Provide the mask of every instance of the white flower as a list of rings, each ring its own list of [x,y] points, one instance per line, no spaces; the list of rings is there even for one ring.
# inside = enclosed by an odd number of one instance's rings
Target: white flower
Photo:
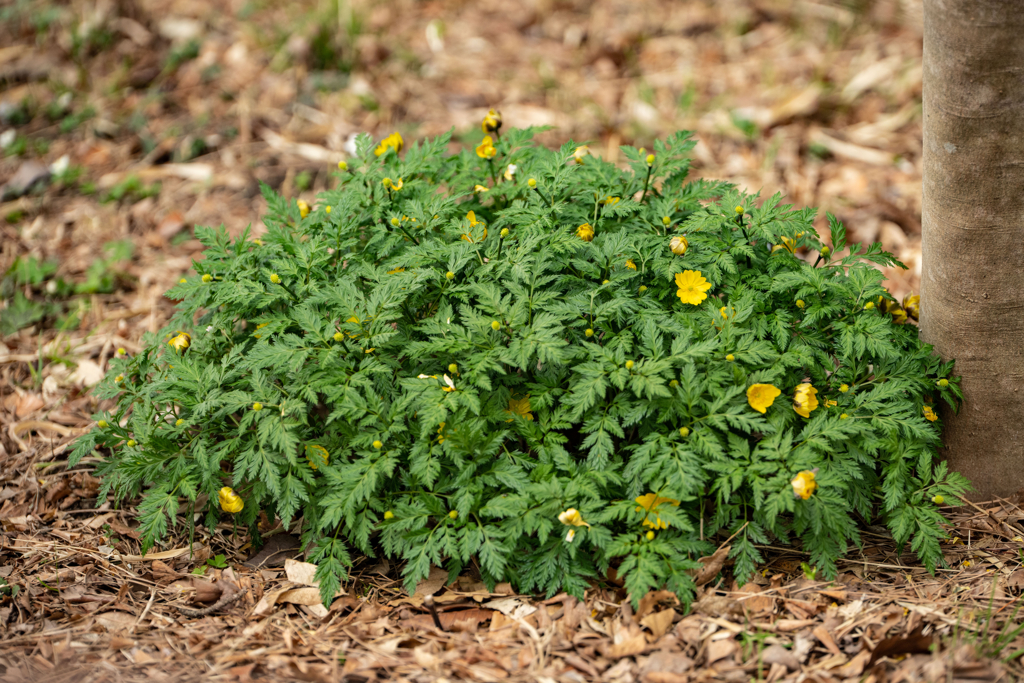
[[[573,540],[576,532],[575,529],[569,529],[566,535],[565,541],[570,544]]]
[[[504,178],[509,181],[512,181],[517,171],[517,165],[513,164],[509,164],[504,174]]]

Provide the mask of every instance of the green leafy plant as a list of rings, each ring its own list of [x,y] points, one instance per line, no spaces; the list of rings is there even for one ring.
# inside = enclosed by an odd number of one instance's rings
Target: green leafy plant
[[[436,564],[455,576],[472,563],[488,585],[511,580],[519,590],[578,594],[613,568],[635,601],[656,585],[691,600],[697,558],[715,549],[715,536],[731,536],[733,573],[745,581],[762,560],[758,545],[782,541],[801,545],[821,577],[835,577],[837,560],[859,541],[858,523],[879,518],[931,568],[942,562],[943,519],[935,499],[955,500],[968,483],[937,461],[938,401],[959,402],[958,382],[907,322],[917,301],[901,306],[887,294],[877,265],[901,265],[877,245],[847,244],[845,228],[830,215],[831,247],[824,245],[811,225],[815,213],[744,195],[725,182],[687,179],[692,142],[681,132],[647,150],[623,147],[624,168],[602,161],[572,143],[552,151],[534,145],[532,130],[513,130],[452,155],[449,134],[404,149],[397,133],[375,146],[366,135],[357,140],[358,156],[342,166],[338,188],[322,193],[313,207],[285,200],[263,187],[269,210],[260,239],[197,228],[207,249],[196,273],[167,292],[179,304],[171,323],[136,356],[116,359],[97,393],[118,403],[75,448],[71,464],[100,448],[104,495],[141,496],[140,531],[147,551],[175,523],[180,501],[207,496],[206,525],[232,514],[257,539],[260,512],[300,531],[327,601],[344,578],[354,552],[401,558],[410,590]],[[496,135],[501,118],[493,112],[482,127]]]

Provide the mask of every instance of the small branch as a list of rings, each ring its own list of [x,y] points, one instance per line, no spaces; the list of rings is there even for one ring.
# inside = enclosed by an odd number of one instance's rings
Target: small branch
[[[217,582],[225,585],[223,586],[231,586],[235,589],[229,592],[228,588],[222,588],[222,592],[221,596],[216,602],[209,606],[198,610],[177,606],[178,611],[186,617],[195,618],[200,618],[210,615],[240,599],[245,593],[245,591],[229,582]]]

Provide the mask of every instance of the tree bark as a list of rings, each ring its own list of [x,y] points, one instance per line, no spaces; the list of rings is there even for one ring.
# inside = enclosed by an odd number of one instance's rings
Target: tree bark
[[[945,454],[952,467],[973,481],[975,499],[1008,496],[1024,487],[1024,306],[1024,4],[1018,0],[924,0],[922,294],[920,319],[922,336],[945,359],[956,359],[955,373],[961,375],[965,402],[959,414],[943,410]]]

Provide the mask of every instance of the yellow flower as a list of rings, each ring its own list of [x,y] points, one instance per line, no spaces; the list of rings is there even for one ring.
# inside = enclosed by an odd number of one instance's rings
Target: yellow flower
[[[317,470],[320,464],[329,465],[329,453],[323,446],[317,445],[305,445],[306,458],[312,469]]]
[[[338,162],[338,168],[340,171],[344,171],[348,170],[348,164],[343,160]]]
[[[389,510],[385,512],[383,516],[385,520],[389,520],[394,518],[394,513],[390,510]]]
[[[376,440],[374,441],[373,441],[372,445],[374,449],[381,449],[383,444],[380,440]]]
[[[510,396],[507,410],[513,415],[518,415],[529,421],[533,421],[534,417],[532,413],[528,394],[524,398],[516,400]],[[512,422],[514,418],[510,418],[505,422]]]
[[[578,227],[576,233],[579,238],[584,241],[589,242],[593,240],[595,232],[592,226],[588,223],[584,223]]]
[[[670,241],[670,248],[673,253],[680,256],[685,255],[688,247],[688,242],[685,236],[675,236]]]
[[[454,382],[447,374],[443,374],[443,379],[446,385],[442,387],[443,391],[448,392],[454,392],[456,389]]]
[[[833,400],[826,400],[826,404],[825,402],[826,407],[832,407],[837,406],[837,401]]]
[[[637,270],[637,268],[635,262],[631,259],[627,259],[626,263],[626,267],[633,270]]]
[[[944,497],[941,495],[935,495],[932,499],[932,500],[935,504],[940,505],[944,504]]]
[[[405,267],[398,267],[391,270],[387,271],[387,274],[395,274],[400,273],[405,271]]]
[[[600,203],[607,206],[616,204],[620,201],[620,197],[610,196],[610,195],[603,199]]]
[[[864,306],[864,310],[872,310],[875,306],[874,302],[873,302],[868,301]]]
[[[924,417],[929,421],[936,421],[938,418],[938,416],[933,409],[929,406],[924,406],[923,411]]]
[[[641,285],[638,289],[639,293],[643,293],[647,291],[648,288],[644,285]]]
[[[100,419],[97,423],[97,426],[102,429],[108,427],[109,423],[105,420]]]
[[[482,236],[477,240],[473,235],[471,230],[466,233],[461,235],[461,239],[468,242],[473,243],[481,242],[487,238],[487,230],[484,226]],[[477,220],[474,211],[470,210],[465,217],[469,220],[470,228],[474,228],[478,225],[484,225],[484,220]]]
[[[735,358],[733,354],[727,354],[725,358],[728,362],[732,362],[736,359]]]
[[[479,184],[478,184],[474,186],[474,192],[477,193],[488,192],[489,188],[483,185]]]
[[[795,303],[796,307],[800,309],[804,309],[805,307],[805,302],[801,299],[797,299]]]
[[[589,338],[589,337],[593,337],[594,333],[593,329],[589,328],[588,327],[585,331],[585,336]]]
[[[893,320],[896,324],[902,325],[906,323],[908,317],[907,313],[900,305],[895,302],[887,302],[886,311],[892,316]]]
[[[719,311],[723,318],[723,319],[727,319],[730,317],[731,309],[727,306],[722,306]]]
[[[679,431],[680,436],[683,438],[687,437],[691,431],[686,427],[681,427]],[[675,380],[673,380],[674,386],[678,386],[678,382]]]
[[[574,508],[569,508],[558,515],[558,520],[564,525],[572,527],[578,527],[585,526],[590,529],[590,525],[583,520],[579,511]],[[575,528],[570,528],[567,533],[565,541],[571,543],[575,535]]]
[[[508,181],[513,181],[517,170],[517,165],[513,164],[509,164],[503,175],[504,179]]]
[[[781,394],[781,390],[770,384],[753,384],[746,391],[749,405],[755,410],[763,414],[766,412],[767,408],[771,406],[776,398]]]
[[[671,220],[669,216],[663,216],[662,218],[662,222],[664,226],[668,226],[671,222]]]
[[[185,284],[187,283],[187,279],[186,278],[182,278],[179,280],[179,284]]]
[[[263,407],[262,403],[258,402],[255,402],[252,406],[252,410],[256,412],[262,411]]]
[[[803,417],[808,418],[811,412],[815,410],[818,406],[818,401],[816,397],[817,389],[808,383],[801,383],[795,390],[793,403],[793,407],[796,412]]]
[[[916,321],[919,319],[920,305],[920,295],[907,294],[904,298],[902,303],[908,317],[909,317]]]
[[[795,497],[805,500],[809,499],[818,486],[815,480],[816,469],[812,471],[801,471],[794,478],[791,483]]]
[[[181,426],[183,423],[184,425],[184,420],[180,418],[176,420],[175,425],[176,426]]]
[[[231,487],[225,486],[219,490],[218,497],[221,508],[226,512],[233,514],[241,512],[244,507],[244,503],[241,497],[237,495]]]
[[[665,497],[660,497],[653,493],[649,493],[634,499],[638,506],[635,510],[637,512],[646,511],[647,513],[643,521],[643,526],[658,529],[666,529],[669,525],[656,514],[656,509],[663,503],[667,503],[678,508],[680,501]],[[654,521],[650,520],[652,513],[654,517]]]
[[[772,253],[783,249],[790,252],[790,253],[794,253],[796,247],[794,239],[783,236],[781,239],[781,243],[776,245],[772,247]]]
[[[310,212],[310,207],[306,201],[299,199],[297,201],[297,205],[300,211],[301,218],[307,217]]]
[[[281,280],[280,276],[276,273],[271,273],[270,278],[271,282],[275,284],[280,284]]]
[[[576,164],[581,165],[584,163],[584,158],[591,154],[589,146],[584,145],[576,148],[573,154],[573,158]]]
[[[404,142],[399,132],[395,132],[383,139],[374,152],[376,156],[380,157],[388,151],[388,149],[393,149],[397,155],[402,150]]]
[[[850,390],[848,389],[850,388],[848,384],[842,383],[839,388],[840,393],[846,393]]]
[[[706,292],[713,286],[702,275],[700,271],[692,271],[688,270],[675,275],[675,282],[678,288],[677,295],[683,303],[694,305],[698,305],[707,298]]]
[[[123,374],[118,374],[115,378],[115,383],[119,383],[123,381],[124,377]]]
[[[210,283],[213,279],[212,275],[208,274],[204,274],[201,279],[203,283]]]
[[[189,334],[185,332],[180,332],[168,342],[177,352],[182,353],[190,347],[191,342],[191,338]]]
[[[839,419],[844,420],[849,418],[847,417],[849,417],[847,413],[842,413],[839,417]]]
[[[476,154],[483,159],[492,159],[497,153],[497,151],[493,144],[493,141],[490,135],[484,137],[482,142],[476,148]]]
[[[496,132],[502,127],[502,120],[501,113],[495,109],[491,108],[482,120],[481,128],[484,133],[489,133]]]

